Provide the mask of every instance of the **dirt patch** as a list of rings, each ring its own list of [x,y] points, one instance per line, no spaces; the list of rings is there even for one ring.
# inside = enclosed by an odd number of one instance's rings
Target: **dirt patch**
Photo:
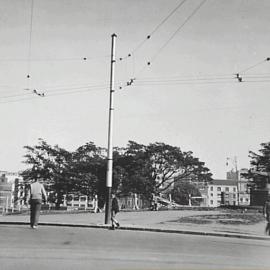
[[[241,213],[237,212],[233,213],[234,212],[230,213],[224,213],[209,215],[199,215],[184,217],[183,217],[173,222],[182,223],[203,224],[217,223],[225,225],[227,224],[230,225],[250,225],[258,223],[264,220],[263,214],[259,213]]]

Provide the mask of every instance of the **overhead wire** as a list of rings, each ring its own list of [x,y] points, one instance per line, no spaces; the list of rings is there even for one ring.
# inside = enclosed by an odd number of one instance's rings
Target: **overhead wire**
[[[200,75],[196,76],[192,75],[181,76],[159,77],[145,77],[139,78],[136,82],[136,86],[164,85],[194,84],[207,84],[230,83],[235,82],[234,78],[233,78],[228,74],[208,74],[204,75]],[[53,95],[61,93],[75,92],[103,89],[108,89],[109,83],[105,84],[68,84],[52,86],[48,86],[44,85],[36,88],[32,90],[30,89],[24,89],[29,92],[23,93],[14,91],[10,91],[0,92],[0,99],[7,99],[9,98],[25,96],[33,93],[34,90],[38,93],[42,93],[41,90],[46,92],[47,95]],[[266,83],[270,82],[270,74],[264,72],[262,75],[258,74],[249,74],[245,83]],[[115,85],[119,85],[122,83],[118,81]],[[12,88],[16,89],[16,86],[12,86]],[[17,85],[17,90],[19,87]],[[39,92],[37,89],[40,89]]]
[[[107,55],[104,55],[100,56],[91,57],[85,56],[86,57],[69,58],[29,58],[25,59],[13,58],[6,58],[8,59],[3,58],[1,59],[0,57],[0,62],[29,62],[27,61],[34,62],[57,62],[74,61],[86,61],[96,59],[108,58],[111,56]]]
[[[61,89],[56,90],[48,91],[48,94],[44,95],[43,97],[57,96],[73,94],[78,93],[87,92],[91,91],[108,89],[108,85],[98,85],[94,86],[91,86],[77,87]],[[8,96],[0,96],[0,102],[1,104],[6,103],[25,100],[32,99],[32,98],[19,99],[2,101],[1,103],[1,99],[6,99],[16,97],[21,97],[29,95],[33,96],[30,94],[32,93],[25,93],[21,94]],[[38,94],[39,92],[35,93]]]
[[[17,59],[13,58],[7,59],[0,59],[0,61],[4,61],[8,62],[15,61],[26,61],[27,63],[27,73],[26,77],[27,81],[26,86],[23,90],[28,90],[32,92],[32,93],[41,97],[45,97],[45,93],[40,91],[35,88],[30,87],[31,74],[31,62],[35,61],[44,62],[44,61],[51,62],[57,62],[62,61],[60,62],[67,61],[87,61],[95,59],[106,58],[107,58],[111,55],[93,56],[86,56],[75,58],[77,57],[69,58],[38,58],[34,59],[30,56],[32,56],[32,45],[33,27],[34,7],[34,0],[31,0],[30,16],[29,33],[28,55],[27,59]]]
[[[179,9],[187,0],[181,0],[178,5],[161,21],[146,37],[146,38],[141,41],[138,45],[125,56],[118,59],[119,60],[121,61],[130,57],[144,45],[144,43],[150,39],[154,33],[156,33],[163,24]]]
[[[205,3],[208,0],[202,0],[200,3],[192,12],[177,29],[173,33],[169,38],[158,50],[147,62],[139,72],[138,72],[137,76],[135,76],[128,81],[127,81],[125,86],[120,86],[119,89],[122,89],[127,86],[131,86],[137,79],[137,77],[138,76],[149,66],[153,63],[153,62],[164,49],[174,38],[182,29],[192,18],[199,10]],[[184,2],[186,1],[182,1],[179,5],[179,8]]]
[[[31,60],[32,46],[32,40],[33,24],[33,20],[34,4],[34,0],[31,0],[31,4],[30,19],[29,37],[29,39],[28,53],[27,64],[27,79],[30,79]]]
[[[267,57],[267,58],[254,64],[253,65],[246,68],[236,73],[235,74],[235,78],[238,82],[242,83],[240,82],[244,82],[243,81],[244,76],[246,78],[245,72],[247,72],[247,71],[252,69],[266,62],[266,61],[270,61],[270,57]]]
[[[24,93],[22,94],[17,94],[4,96],[0,96],[0,101],[2,99],[6,99],[16,97],[27,96],[31,94],[29,93]]]
[[[140,86],[165,85],[196,84],[206,84],[233,83],[237,83],[234,78],[230,75],[209,75],[207,76],[200,76],[196,77],[192,76],[182,76],[162,78],[154,77],[146,78],[142,78],[136,79],[136,84],[133,85],[136,86]],[[243,82],[248,83],[254,83],[252,82],[261,83],[265,83],[270,82],[270,76],[261,77],[259,76],[250,76]]]
[[[35,96],[34,98],[31,94],[31,97],[27,98],[18,99],[5,101],[0,101],[0,104],[6,104],[18,102],[32,100],[37,98]]]
[[[161,52],[175,37],[180,31],[192,18],[199,10],[202,6],[207,0],[202,0],[201,2],[193,11],[184,21],[176,30],[162,46],[155,54],[155,55],[151,57],[150,61],[147,62],[147,65],[151,64],[157,57]]]
[[[270,61],[270,57],[267,57],[267,58],[261,61],[260,61],[257,63],[242,70],[241,70],[238,72],[237,73],[241,74],[245,72],[258,66],[266,62],[266,61]]]
[[[149,86],[176,85],[194,85],[198,84],[201,85],[208,84],[231,83],[237,83],[234,79],[229,80],[229,78],[219,78],[221,79],[215,78],[208,78],[174,79],[160,80],[162,79],[153,80],[155,79],[149,80],[138,80],[134,86],[139,87],[145,86]],[[56,88],[49,88],[46,91],[47,95],[43,97],[59,96],[73,94],[82,93],[99,90],[105,90],[109,88],[109,84],[105,85],[90,85],[74,87]],[[25,93],[21,94],[16,94],[8,96],[0,96],[0,100],[0,104],[15,102],[31,100],[33,99],[31,93]],[[243,81],[246,83],[253,83],[255,82],[270,83],[270,79],[269,80]],[[29,96],[22,99],[14,99],[1,101],[1,100],[6,99],[21,97],[26,97],[24,96]]]

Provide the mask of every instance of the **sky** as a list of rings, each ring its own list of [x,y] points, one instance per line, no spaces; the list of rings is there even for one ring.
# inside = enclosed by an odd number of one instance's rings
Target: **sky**
[[[94,0],[0,0],[0,113],[1,117],[0,170],[17,171],[27,167],[24,163],[25,145],[36,145],[39,137],[52,145],[57,145],[71,151],[90,141],[107,148],[108,126],[111,36],[117,34],[115,48],[116,52],[113,139],[114,146],[125,147],[130,139],[143,144],[162,142],[179,147],[184,151],[191,151],[211,170],[214,178],[225,178],[226,172],[233,167],[232,161],[226,167],[226,158],[237,158],[237,168],[249,168],[248,151],[259,151],[261,143],[270,141],[270,112],[269,108],[270,64],[269,58],[270,29],[269,14],[270,4],[269,0],[209,0],[205,1],[197,0]],[[136,78],[130,87],[125,84],[132,78]],[[238,72],[243,81],[239,82],[235,77]],[[35,93],[44,94],[44,98]]]

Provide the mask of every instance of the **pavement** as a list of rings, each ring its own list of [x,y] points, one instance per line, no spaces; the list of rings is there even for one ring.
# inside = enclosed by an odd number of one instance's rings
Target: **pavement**
[[[259,240],[270,240],[270,236],[265,235],[265,230],[266,222],[261,222],[254,224],[250,224],[246,225],[242,224],[237,225],[227,224],[222,224],[214,222],[209,224],[178,223],[179,218],[197,215],[213,215],[223,212],[220,210],[207,211],[185,210],[165,210],[163,211],[124,211],[117,214],[117,218],[121,225],[119,230],[131,230],[167,233],[202,235],[216,236],[240,238]],[[80,213],[73,213],[65,212],[61,213],[41,214],[39,225],[44,226],[59,226],[97,228],[108,229],[110,225],[105,224],[105,213],[92,213],[88,212]],[[17,215],[4,215],[0,216],[0,224],[12,224],[29,225],[29,215]]]

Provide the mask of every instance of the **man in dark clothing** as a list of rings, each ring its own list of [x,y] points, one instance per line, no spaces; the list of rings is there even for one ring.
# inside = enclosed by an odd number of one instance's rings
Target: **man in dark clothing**
[[[266,228],[265,230],[266,234],[270,235],[270,197],[268,194],[268,197],[264,205],[263,212],[267,222]]]
[[[111,215],[112,227],[113,231],[114,229],[119,227],[120,225],[118,221],[116,219],[116,215],[119,211],[119,206],[118,201],[115,195],[116,194],[112,194],[112,200]]]

